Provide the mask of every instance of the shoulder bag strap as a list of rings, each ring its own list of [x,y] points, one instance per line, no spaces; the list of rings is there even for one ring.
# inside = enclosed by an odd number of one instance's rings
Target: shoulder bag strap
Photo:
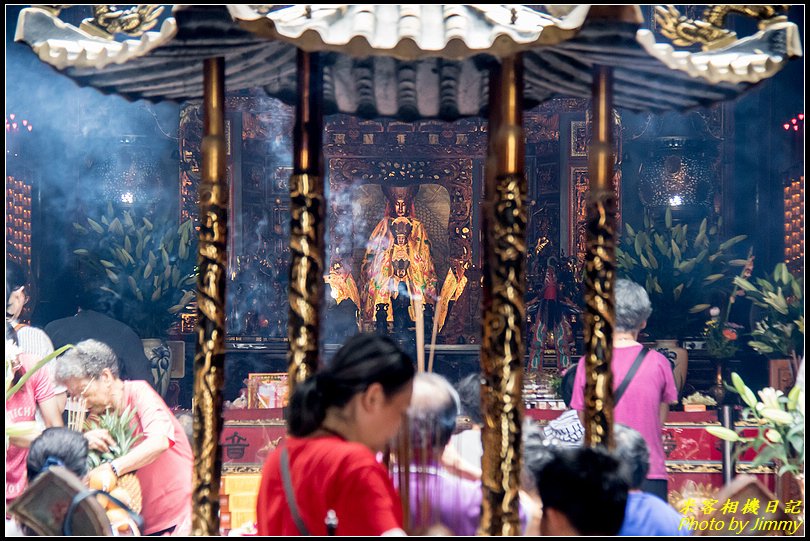
[[[280,461],[281,459],[281,475],[287,502],[289,508],[293,519],[301,535],[309,536],[310,534],[299,513],[292,484],[289,466],[289,461],[286,444],[281,449]]]
[[[614,406],[617,405],[639,368],[643,360],[649,351],[648,347],[642,347],[642,348],[624,379],[614,394]]]
[[[79,506],[85,499],[98,495],[103,495],[117,506],[126,512],[132,524],[138,530],[133,534],[140,535],[144,526],[143,518],[126,504],[106,491],[102,490],[91,490],[79,492],[73,497],[63,520],[62,529],[63,536],[73,536],[73,522],[74,516]]]

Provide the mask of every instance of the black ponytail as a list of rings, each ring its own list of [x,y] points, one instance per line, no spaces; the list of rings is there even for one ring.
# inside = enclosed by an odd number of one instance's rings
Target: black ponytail
[[[87,474],[88,470],[87,458],[88,452],[88,442],[81,433],[64,427],[52,427],[46,429],[31,443],[26,462],[28,481],[33,481],[37,476],[45,471],[50,465],[59,465],[64,467],[81,478]]]
[[[357,394],[365,391],[371,384],[380,383],[387,398],[391,397],[403,388],[413,379],[415,372],[413,361],[388,337],[371,334],[358,334],[346,342],[340,349],[325,369],[297,385],[292,397],[288,419],[288,430],[291,435],[298,437],[304,437],[315,431],[322,423],[329,407],[343,407]]]
[[[291,435],[298,437],[303,437],[315,431],[321,424],[325,418],[326,408],[322,395],[318,392],[316,377],[311,377],[297,385],[292,396],[288,418],[288,430]]]

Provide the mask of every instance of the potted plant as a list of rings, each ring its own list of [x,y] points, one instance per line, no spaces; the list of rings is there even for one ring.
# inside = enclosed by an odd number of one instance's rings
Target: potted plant
[[[108,203],[107,210],[97,220],[87,217],[85,223],[72,224],[80,235],[82,247],[73,251],[93,274],[101,278],[101,289],[115,298],[118,309],[116,315],[134,329],[145,342],[146,356],[152,359],[158,390],[165,392],[171,363],[167,360],[169,350],[163,343],[168,336],[171,328],[178,320],[178,313],[195,299],[196,270],[193,244],[196,240],[192,221],[188,220],[178,225],[168,214],[153,216],[138,208],[116,210]]]
[[[791,275],[784,263],[778,263],[770,276],[755,279],[753,283],[744,277],[735,278],[734,284],[739,287],[759,310],[760,315],[753,325],[751,335],[752,340],[747,343],[756,351],[772,359],[787,358],[794,378],[798,371],[800,358],[804,355],[804,318],[803,285],[799,279]]]
[[[697,314],[711,306],[706,302],[711,296],[731,287],[730,266],[744,266],[748,261],[732,259],[731,248],[747,237],[742,235],[721,241],[718,230],[722,220],[711,226],[705,217],[697,228],[684,224],[673,224],[671,209],[667,208],[663,223],[655,223],[647,212],[644,216],[643,229],[635,230],[629,223],[625,224],[625,234],[616,251],[617,266],[619,273],[645,287],[653,304],[653,312],[647,323],[646,333],[658,342],[657,347],[673,351],[676,383],[680,389],[685,381],[688,361],[686,350],[677,346],[677,341],[686,334],[699,331]]]
[[[708,308],[707,297],[714,292],[730,289],[731,281],[729,266],[744,266],[747,260],[733,260],[730,249],[747,237],[743,234],[721,242],[718,232],[719,223],[710,226],[705,217],[697,228],[691,228],[686,224],[673,224],[671,209],[667,208],[663,224],[654,223],[648,213],[644,217],[644,228],[637,231],[629,224],[625,224],[625,235],[617,249],[617,266],[620,273],[644,286],[650,296],[654,309],[647,326],[647,333],[660,338],[680,338],[685,332],[696,331],[697,314]]]
[[[752,437],[739,432],[722,427],[707,427],[707,431],[718,438],[736,443],[735,457],[739,457],[745,451],[754,448],[758,453],[752,464],[754,468],[776,459],[779,464],[778,475],[791,474],[797,481],[804,495],[804,465],[805,451],[804,447],[805,433],[804,404],[800,385],[794,386],[786,396],[782,391],[768,387],[758,391],[759,401],[752,390],[746,385],[737,373],[732,373],[731,377],[734,391],[740,395],[746,406],[743,411],[741,420],[754,425],[757,433]]]

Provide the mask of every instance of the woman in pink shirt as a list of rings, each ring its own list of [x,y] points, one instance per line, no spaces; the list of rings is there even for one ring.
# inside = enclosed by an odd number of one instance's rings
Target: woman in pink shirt
[[[662,435],[662,428],[671,404],[677,402],[678,396],[671,367],[666,358],[652,349],[647,353],[614,410],[614,420],[638,431],[647,443],[650,453],[650,468],[646,480],[641,489],[667,500],[667,475]],[[619,278],[615,285],[615,327],[613,337],[613,355],[611,365],[614,390],[621,385],[643,347],[637,340],[639,332],[644,328],[652,310],[648,294],[641,285],[629,280]],[[581,419],[584,425],[584,411],[585,362],[580,362],[576,373],[575,388],[570,407],[579,411]]]
[[[66,386],[71,397],[85,397],[90,415],[100,415],[107,410],[124,411],[128,406],[135,411],[136,431],[144,436],[128,453],[98,467],[108,469],[117,477],[134,471],[141,485],[144,524],[143,533],[147,535],[188,535],[191,524],[191,498],[193,458],[191,448],[182,426],[150,384],[144,381],[124,381],[119,378],[119,364],[115,353],[106,345],[95,340],[84,340],[62,356],[56,370],[56,380]],[[84,433],[90,448],[106,452],[114,442],[107,430],[97,429]]]
[[[38,406],[41,410],[43,418],[47,427],[62,426],[62,419],[52,383],[46,370],[38,370],[29,377],[19,390],[6,400],[5,409],[5,420],[7,426],[12,423],[27,421],[34,421]],[[6,505],[17,498],[27,486],[26,461],[30,444],[39,435],[38,432],[24,437],[10,437],[6,456]],[[11,360],[11,368],[14,372],[12,385],[16,385],[25,373],[33,369],[39,359],[20,350],[14,328],[6,320],[6,358]]]

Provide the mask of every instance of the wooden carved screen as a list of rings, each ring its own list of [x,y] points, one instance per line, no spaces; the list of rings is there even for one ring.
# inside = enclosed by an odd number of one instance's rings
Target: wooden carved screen
[[[569,255],[575,256],[579,262],[584,261],[585,252],[586,201],[589,185],[588,160],[588,148],[590,141],[590,126],[588,120],[571,120],[570,125],[570,144],[568,148],[568,216],[568,251]],[[621,155],[622,149],[621,126],[621,120],[618,114],[614,112],[614,140],[617,145],[614,149],[615,169],[613,180],[613,186],[617,204],[617,231],[621,230],[622,217],[621,210]]]
[[[411,184],[422,186],[415,202],[417,217],[424,222],[436,252],[437,288],[441,288],[448,269],[467,265],[468,284],[440,336],[444,343],[475,342],[481,329],[478,321],[481,267],[478,219],[482,197],[483,175],[487,141],[487,123],[477,118],[453,122],[425,121],[412,124],[387,120],[366,121],[336,114],[325,121],[324,150],[328,180],[327,267],[338,252],[347,259],[357,280],[369,223],[380,219],[384,210],[383,184]],[[248,96],[228,96],[226,104],[228,175],[231,188],[231,252],[229,256],[228,333],[243,340],[283,338],[286,326],[289,207],[288,181],[291,162],[292,109],[273,99]],[[587,180],[586,100],[557,98],[525,114],[525,121],[529,214],[527,242],[530,295],[542,280],[535,253],[548,243],[549,254],[567,253],[582,258],[582,197]],[[182,219],[196,218],[199,174],[199,146],[203,128],[198,104],[189,104],[180,115],[180,183]],[[190,332],[193,321],[184,315],[184,330]],[[360,212],[354,208],[360,203],[368,204]],[[445,208],[441,213],[430,210],[438,206]]]
[[[287,290],[289,259],[289,193],[288,182],[291,170],[291,140],[293,109],[274,99],[264,97],[228,96],[226,100],[225,130],[228,186],[230,190],[230,252],[228,256],[227,323],[228,335],[243,340],[261,341],[285,338],[288,312]],[[199,104],[188,104],[181,112],[180,131],[180,204],[181,219],[193,218],[198,223],[199,150],[202,136],[202,120]],[[193,315],[183,315],[183,332],[192,332]]]

